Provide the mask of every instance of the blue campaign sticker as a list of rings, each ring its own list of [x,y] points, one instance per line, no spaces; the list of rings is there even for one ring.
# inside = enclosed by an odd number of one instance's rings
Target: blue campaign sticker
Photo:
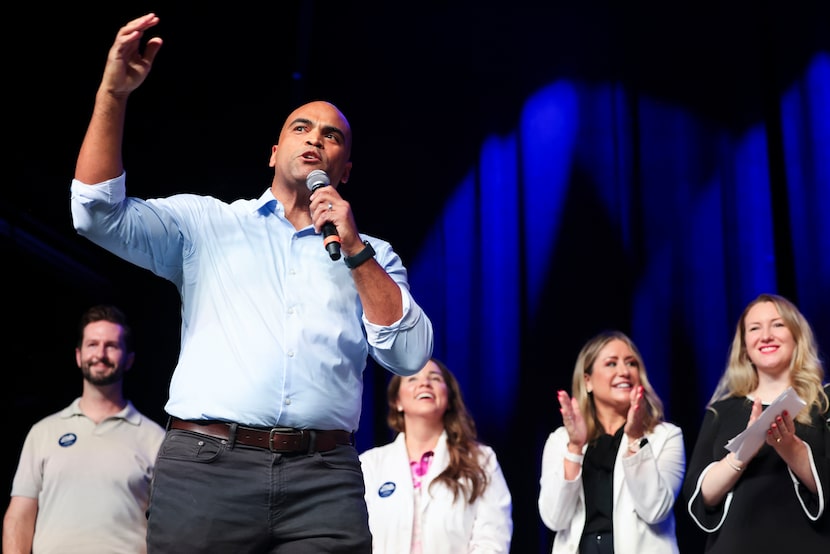
[[[379,486],[378,493],[381,498],[385,498],[391,496],[394,492],[397,486],[392,482],[387,482]]]
[[[77,440],[77,435],[73,433],[67,433],[59,438],[59,445],[63,447],[67,447],[73,445]]]

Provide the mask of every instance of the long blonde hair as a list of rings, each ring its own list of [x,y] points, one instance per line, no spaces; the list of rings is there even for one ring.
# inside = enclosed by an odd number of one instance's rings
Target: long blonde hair
[[[600,333],[589,340],[582,348],[577,357],[573,373],[572,388],[572,397],[577,399],[580,410],[585,416],[588,440],[593,441],[599,438],[605,432],[598,420],[592,393],[588,393],[585,382],[585,375],[591,375],[594,365],[602,349],[613,340],[620,340],[628,346],[634,355],[638,363],[639,380],[644,390],[644,394],[646,413],[644,417],[644,425],[646,432],[651,432],[655,426],[663,421],[664,417],[663,404],[648,380],[645,366],[641,353],[632,340],[623,332],[616,330],[609,330]]]
[[[748,304],[739,318],[729,352],[727,366],[707,406],[708,408],[717,401],[731,397],[746,397],[758,387],[759,381],[757,371],[747,352],[745,338],[746,327],[745,322],[748,312],[757,304],[768,302],[774,305],[794,339],[795,345],[790,363],[790,377],[791,385],[801,399],[807,403],[806,409],[801,410],[795,419],[804,424],[811,424],[811,408],[816,407],[821,414],[828,411],[828,398],[823,389],[824,369],[819,357],[817,344],[811,327],[804,316],[792,302],[780,295],[763,293]]]

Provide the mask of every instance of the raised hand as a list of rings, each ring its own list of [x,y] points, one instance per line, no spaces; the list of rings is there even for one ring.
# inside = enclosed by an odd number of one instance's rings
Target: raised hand
[[[560,390],[557,395],[563,420],[563,424],[568,433],[570,444],[581,449],[587,441],[587,427],[583,415],[580,410],[576,399],[571,399],[565,390]]]
[[[100,89],[117,96],[126,96],[140,85],[148,75],[155,57],[162,44],[162,39],[158,37],[153,37],[148,40],[142,53],[141,48],[141,40],[145,31],[158,24],[159,18],[152,12],[129,22],[119,29],[114,42],[109,52]]]
[[[627,413],[626,422],[624,432],[627,436],[635,439],[640,438],[644,435],[645,429],[643,421],[645,409],[643,405],[644,389],[642,386],[636,386],[632,388],[630,395],[630,406]]]
[[[766,439],[766,443],[772,447],[781,454],[782,450],[790,449],[797,441],[796,440],[794,421],[786,410],[776,417],[776,418],[767,431]]]
[[[763,411],[762,402],[760,398],[756,397],[753,402],[751,410],[750,417],[747,424],[747,429],[761,416]]]
[[[762,400],[757,396],[753,401],[749,419],[746,427],[748,428],[756,422],[763,412]],[[738,459],[736,454],[735,459],[741,462],[746,463],[752,460],[760,449],[760,445],[759,448],[753,452],[745,454],[742,459]],[[771,440],[768,429],[768,434],[766,440],[769,444]]]

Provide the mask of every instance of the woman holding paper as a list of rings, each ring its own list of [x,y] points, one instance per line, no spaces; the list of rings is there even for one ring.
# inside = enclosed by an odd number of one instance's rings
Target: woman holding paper
[[[794,304],[779,295],[761,294],[746,307],[738,322],[730,350],[727,367],[707,407],[685,478],[683,494],[688,501],[688,511],[697,526],[707,533],[706,553],[763,552],[827,552],[830,545],[830,430],[828,426],[828,398],[823,386],[824,372],[811,327]],[[770,404],[772,412],[764,412]]]

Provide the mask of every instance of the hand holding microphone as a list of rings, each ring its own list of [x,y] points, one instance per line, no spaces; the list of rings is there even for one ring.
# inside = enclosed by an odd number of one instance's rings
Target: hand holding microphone
[[[336,228],[334,224],[330,222],[325,222],[322,227],[323,243],[330,257],[334,261],[340,259],[341,255],[340,249],[341,245],[341,241]],[[317,169],[310,172],[306,179],[307,188],[313,193],[319,188],[330,185],[330,179],[325,171]],[[331,203],[329,203],[329,210],[331,210]]]

